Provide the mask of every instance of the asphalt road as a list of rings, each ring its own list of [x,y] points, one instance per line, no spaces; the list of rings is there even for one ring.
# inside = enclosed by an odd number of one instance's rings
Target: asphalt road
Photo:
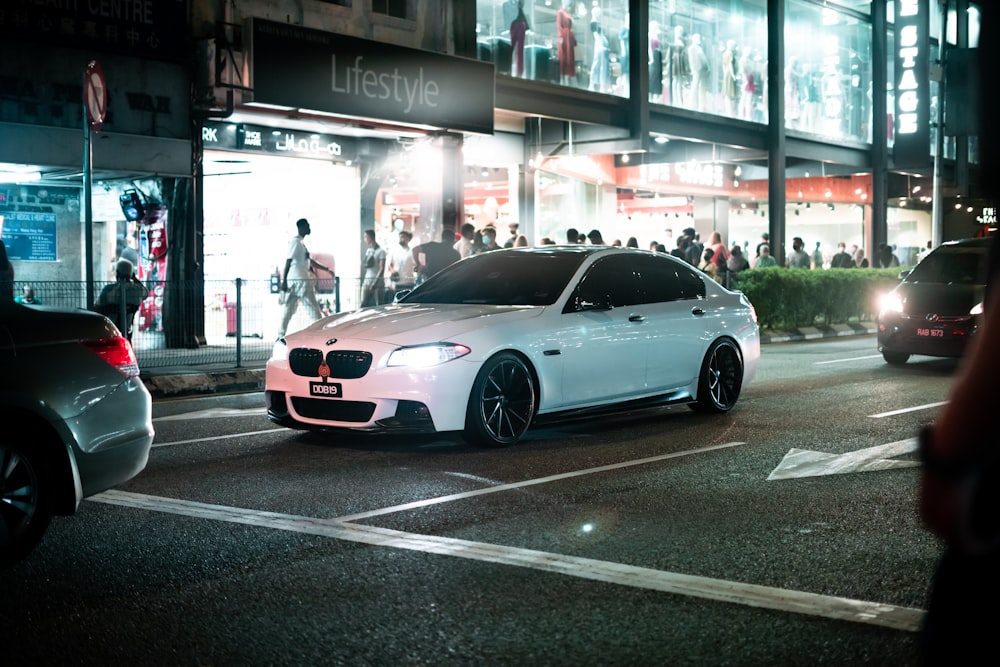
[[[264,665],[916,665],[918,630],[940,544],[920,526],[914,510],[917,475],[913,438],[945,401],[957,364],[918,356],[902,369],[884,365],[870,336],[765,346],[759,375],[731,414],[710,416],[676,408],[537,430],[516,448],[475,450],[456,437],[339,437],[278,429],[264,417],[261,393],[157,402],[154,407],[156,438],[148,468],[127,485],[84,502],[76,517],[57,518],[32,558],[0,574],[0,645],[5,664]]]

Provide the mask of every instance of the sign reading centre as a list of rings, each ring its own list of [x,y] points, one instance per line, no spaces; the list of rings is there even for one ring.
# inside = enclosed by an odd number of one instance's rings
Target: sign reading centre
[[[452,130],[493,134],[494,68],[492,64],[253,18],[252,37],[254,103],[305,109],[355,117],[380,119]]]

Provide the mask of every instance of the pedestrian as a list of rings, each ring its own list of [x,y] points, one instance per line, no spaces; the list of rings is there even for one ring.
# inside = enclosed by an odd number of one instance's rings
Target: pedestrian
[[[898,258],[894,252],[892,246],[884,243],[880,243],[875,256],[876,266],[878,268],[892,268],[900,266]]]
[[[587,235],[587,239],[589,240],[592,245],[605,245],[602,235],[600,231],[596,229],[592,229]]]
[[[770,245],[768,232],[763,232],[757,245],[755,249],[755,259],[760,256],[762,246],[766,245],[769,247]]]
[[[289,242],[284,269],[280,286],[281,298],[284,307],[278,333],[279,339],[285,335],[288,325],[301,302],[309,313],[313,321],[320,319],[323,315],[318,305],[312,271],[317,268],[332,274],[333,270],[322,265],[311,258],[303,239],[312,232],[308,219],[302,218],[296,221],[297,234]]]
[[[734,274],[750,268],[749,263],[739,245],[733,245],[730,251],[730,256],[727,262],[727,269]]]
[[[713,251],[713,257],[717,263],[720,261],[724,262],[728,261],[729,256],[729,252],[725,244],[722,239],[721,234],[717,229],[710,234],[708,243],[708,247],[711,247]]]
[[[638,242],[636,237],[632,236],[627,239],[626,243],[626,247],[631,248],[638,248]]]
[[[441,234],[441,241],[430,241],[414,247],[412,251],[415,270],[417,274],[417,285],[421,284],[438,272],[453,263],[461,260],[459,253],[454,247],[454,234],[450,229],[444,228]]]
[[[22,288],[22,294],[14,298],[15,303],[34,305],[40,305],[41,302],[35,295],[34,287],[28,284],[24,284]]]
[[[920,263],[930,252],[932,249],[932,241],[929,240],[924,247],[919,250],[916,257],[916,263]]]
[[[460,257],[464,258],[472,254],[475,235],[475,226],[471,223],[466,222],[462,224],[460,232],[461,237],[453,246],[455,250],[459,252]]]
[[[108,317],[128,340],[132,341],[133,323],[135,314],[148,294],[148,289],[137,277],[134,272],[134,267],[130,261],[121,258],[116,264],[115,271],[115,280],[105,285],[98,297],[95,307],[96,311]]]
[[[496,240],[496,230],[493,226],[485,226],[482,231],[483,251],[491,251],[501,249]]]
[[[566,233],[567,243],[573,245],[579,243],[580,239],[580,235],[577,229],[573,228],[569,228]]]
[[[363,266],[361,304],[361,308],[380,305],[384,292],[386,257],[386,252],[377,242],[375,229],[366,229],[363,234],[367,247],[363,261]]]
[[[670,251],[670,254],[686,262],[688,261],[687,254],[687,250],[690,243],[690,239],[685,233],[678,236],[676,243],[676,247]]]
[[[792,252],[787,255],[786,260],[786,268],[797,268],[810,269],[811,259],[809,254],[804,251],[804,241],[799,237],[793,237]]]
[[[528,247],[529,243],[527,237],[519,234],[515,239],[511,247]]]
[[[519,223],[515,222],[511,222],[508,226],[509,226],[510,236],[505,242],[503,246],[505,248],[509,248],[514,247],[518,236]]]
[[[858,248],[857,246],[853,246],[855,251],[853,251],[854,257],[855,267],[860,268],[869,268],[869,262],[865,256],[863,248]]]
[[[412,239],[412,233],[406,230],[400,230],[398,237],[398,244],[392,248],[388,255],[388,262],[386,270],[389,275],[388,286],[391,295],[402,290],[412,289],[415,284],[414,261],[409,243]],[[391,301],[391,296],[386,301]]]
[[[700,240],[700,236],[693,227],[687,227],[682,232],[689,237],[690,241],[688,247],[688,261],[694,266],[698,266],[701,261],[704,249],[704,245]]]
[[[855,264],[854,260],[850,254],[846,250],[846,245],[841,241],[838,245],[838,251],[831,257],[830,268],[854,268]]]
[[[717,264],[714,261],[714,251],[710,248],[705,248],[702,256],[702,260],[698,267],[702,271],[714,279],[716,279],[718,274]]]
[[[0,299],[7,300],[13,300],[14,296],[14,268],[8,257],[5,243],[0,239]]]
[[[775,259],[770,253],[770,247],[768,244],[759,245],[759,254],[754,261],[752,265],[753,269],[772,267],[777,266],[777,263]]]

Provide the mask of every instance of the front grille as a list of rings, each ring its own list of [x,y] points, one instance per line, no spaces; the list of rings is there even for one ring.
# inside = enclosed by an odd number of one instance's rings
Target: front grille
[[[364,423],[370,420],[374,412],[376,405],[370,402],[350,401],[331,399],[320,399],[293,397],[291,400],[296,412],[303,417],[329,421]]]
[[[371,353],[364,351],[334,350],[326,353],[326,362],[330,369],[330,378],[339,379],[355,379],[363,377],[371,367],[372,359]],[[319,377],[319,367],[324,358],[321,350],[306,348],[295,348],[289,352],[289,366],[294,374],[309,377]]]

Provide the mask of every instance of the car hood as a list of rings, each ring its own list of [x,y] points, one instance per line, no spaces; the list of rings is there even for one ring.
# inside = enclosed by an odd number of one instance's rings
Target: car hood
[[[980,285],[952,285],[933,283],[904,282],[894,290],[903,303],[904,312],[911,316],[920,316],[928,314],[936,314],[942,316],[964,316],[969,314],[970,310],[984,299],[984,287]]]
[[[102,315],[81,309],[69,309],[45,306],[25,306],[18,304],[9,304],[0,309],[0,348],[16,348],[102,338],[116,335],[109,322]]]
[[[320,320],[301,331],[286,337],[295,342],[302,337],[314,337],[375,340],[400,345],[449,340],[471,330],[530,319],[538,316],[545,310],[544,306],[505,306],[462,304],[458,305],[442,304],[395,304],[364,309]]]

